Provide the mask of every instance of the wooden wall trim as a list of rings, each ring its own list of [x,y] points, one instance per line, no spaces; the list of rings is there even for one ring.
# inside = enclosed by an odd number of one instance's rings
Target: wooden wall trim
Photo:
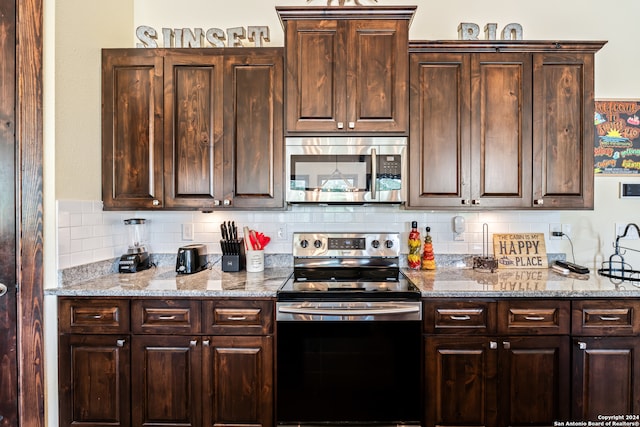
[[[15,0],[17,9],[16,44],[17,91],[16,114],[16,141],[18,153],[17,190],[17,218],[19,222],[18,270],[18,325],[19,417],[20,426],[36,427],[44,426],[44,403],[45,383],[44,379],[43,294],[43,71],[43,0]]]

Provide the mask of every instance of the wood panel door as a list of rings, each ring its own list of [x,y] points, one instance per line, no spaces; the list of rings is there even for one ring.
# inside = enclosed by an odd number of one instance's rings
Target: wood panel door
[[[229,55],[225,58],[225,98],[224,110],[225,178],[224,201],[229,200],[234,208],[284,208],[284,154],[283,129],[283,50],[279,48],[269,48],[251,49],[243,48],[237,54]]]
[[[534,145],[533,198],[536,206],[548,208],[574,208],[593,209],[594,199],[594,158],[593,154],[594,138],[593,118],[594,114],[594,54],[556,54],[540,53],[533,56],[534,104]]]
[[[224,197],[223,182],[223,169],[225,165],[223,158],[223,62],[224,56],[208,54],[187,54],[167,53],[164,60],[164,170],[164,192],[164,206],[171,209],[186,208],[207,209],[219,205]]]
[[[510,336],[499,340],[499,376],[498,405],[499,426],[554,426],[554,421],[570,419],[570,345],[568,336],[552,336],[518,337]]]
[[[130,374],[130,344],[128,335],[67,335],[60,335],[59,364],[59,394],[60,408],[59,419],[61,427],[69,427],[75,425],[82,425],[88,427],[126,427],[131,425],[129,380]]]
[[[270,427],[274,425],[274,395],[273,336],[217,336],[212,338],[210,346],[204,349],[204,373],[203,377],[205,382],[204,425],[211,426],[242,426]]]
[[[416,53],[410,55],[410,108],[412,112],[409,151],[409,207],[461,207],[466,200],[470,200],[471,181],[470,172],[470,55],[455,53]]]
[[[329,132],[339,130],[340,126],[344,129],[346,106],[344,99],[346,95],[346,70],[345,33],[337,20],[300,21],[286,21],[285,42],[287,57],[286,90],[287,94],[286,113],[286,130],[294,132],[305,131],[324,131]]]
[[[0,56],[2,60],[0,62],[0,359],[3,367],[0,371],[0,425],[18,426],[18,372],[17,349],[17,266],[19,261],[17,251],[16,221],[17,217],[16,190],[18,186],[18,179],[16,163],[16,151],[18,146],[16,140],[16,1],[0,1]]]
[[[531,62],[531,55],[518,53],[473,54],[471,65],[471,204],[480,207],[522,208],[531,206],[532,181],[532,136],[531,119],[532,115]]]
[[[102,149],[103,173],[102,194],[105,210],[114,209],[150,209],[163,207],[163,121],[163,79],[162,56],[156,54],[153,49],[122,49],[103,51],[102,62],[102,94]]]
[[[425,426],[431,427],[440,426],[496,426],[498,413],[496,389],[497,363],[497,350],[491,347],[489,337],[476,337],[466,336],[462,339],[451,335],[450,337],[425,337],[425,410]]]
[[[184,336],[134,335],[132,339],[132,419],[133,426],[164,427],[170,426],[197,427],[201,426],[202,378],[201,360],[202,350],[199,337]]]
[[[613,415],[640,415],[640,339],[636,337],[598,337],[576,339],[573,349],[573,408],[572,419],[583,420],[598,420],[598,415],[608,414]]]

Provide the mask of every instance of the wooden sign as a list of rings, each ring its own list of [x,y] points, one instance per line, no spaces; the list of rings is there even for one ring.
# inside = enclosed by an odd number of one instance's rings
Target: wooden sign
[[[548,264],[546,250],[544,235],[543,233],[509,233],[505,234],[493,234],[494,257],[497,259],[499,268],[548,268]]]

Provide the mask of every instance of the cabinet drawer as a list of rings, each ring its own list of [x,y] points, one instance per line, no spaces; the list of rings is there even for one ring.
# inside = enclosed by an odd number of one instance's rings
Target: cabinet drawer
[[[67,332],[78,333],[119,333],[128,332],[130,327],[129,318],[129,302],[125,300],[78,299],[74,298],[70,299],[63,298],[59,300],[58,312],[59,322],[59,331],[63,333]]]
[[[565,335],[570,333],[570,301],[552,300],[535,300],[523,299],[521,300],[507,300],[498,302],[498,333],[503,334],[552,335],[562,334]]]
[[[191,300],[146,300],[132,300],[132,329],[134,333],[150,333],[159,334],[168,333],[172,334],[177,333],[195,334],[201,332],[201,307],[199,301]]]
[[[273,324],[274,302],[271,300],[250,300],[228,299],[219,299],[204,301],[204,320],[205,324],[204,329],[206,334],[239,334],[262,335],[271,334],[273,331]]]
[[[607,300],[585,300],[573,301],[572,310],[572,333],[576,335],[596,336],[605,335],[636,335],[640,334],[640,318],[639,314],[640,306],[640,301],[636,300],[616,299],[611,299]]]
[[[495,330],[495,302],[489,301],[470,301],[448,300],[438,300],[434,301],[426,300],[423,307],[424,329],[424,333],[449,333],[464,334],[493,333]]]

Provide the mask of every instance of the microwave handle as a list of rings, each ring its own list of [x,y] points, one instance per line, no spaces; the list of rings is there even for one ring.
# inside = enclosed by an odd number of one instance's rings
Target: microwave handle
[[[376,149],[375,147],[371,149],[371,181],[372,179],[371,186],[371,196],[374,201],[377,197],[377,190],[376,186],[377,178],[377,158]]]

